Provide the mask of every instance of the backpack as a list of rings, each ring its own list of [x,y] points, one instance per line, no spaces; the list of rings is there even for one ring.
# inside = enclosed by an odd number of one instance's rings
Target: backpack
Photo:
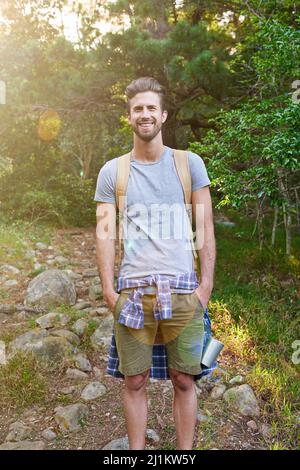
[[[122,259],[124,247],[123,244],[123,226],[122,222],[124,207],[124,199],[126,195],[130,170],[131,152],[118,157],[117,164],[117,173],[115,195],[116,193],[116,207],[118,211],[119,231],[118,243],[119,251],[118,266],[120,266]],[[184,195],[185,204],[189,219],[189,228],[190,238],[193,251],[195,269],[197,273],[197,255],[194,244],[192,216],[192,210],[191,206],[186,206],[192,202],[191,198],[192,194],[191,187],[191,178],[187,151],[173,149],[175,165],[179,179],[181,183]]]

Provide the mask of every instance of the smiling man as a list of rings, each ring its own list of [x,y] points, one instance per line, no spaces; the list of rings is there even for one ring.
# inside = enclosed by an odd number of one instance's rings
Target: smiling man
[[[96,243],[97,263],[102,284],[103,296],[114,317],[114,332],[120,372],[124,377],[124,410],[130,449],[144,449],[148,410],[146,388],[152,361],[153,346],[159,343],[165,346],[168,371],[174,388],[173,409],[178,449],[192,450],[197,411],[197,399],[193,381],[202,373],[201,362],[204,333],[204,315],[213,287],[215,256],[215,242],[211,200],[209,188],[210,182],[202,157],[188,151],[188,164],[191,182],[193,216],[197,213],[197,207],[201,207],[203,216],[196,220],[196,230],[202,232],[202,242],[198,252],[201,269],[201,279],[199,283],[194,268],[194,258],[188,231],[188,220],[182,184],[175,161],[174,150],[163,144],[161,129],[168,115],[165,105],[165,88],[152,77],[141,77],[130,84],[126,90],[128,109],[128,119],[133,131],[133,148],[130,154],[119,158],[128,157],[130,169],[126,195],[124,224],[126,228],[124,240],[124,253],[118,274],[117,290],[114,285],[116,218],[116,191],[118,171],[118,157],[108,161],[99,172],[95,197],[97,203],[97,232]],[[164,215],[169,206],[172,211],[175,204],[177,211],[175,216]],[[178,228],[182,229],[178,238]]]

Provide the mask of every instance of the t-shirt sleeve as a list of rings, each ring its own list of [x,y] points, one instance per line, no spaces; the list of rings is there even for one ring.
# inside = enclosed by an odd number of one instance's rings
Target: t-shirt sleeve
[[[100,170],[98,175],[95,194],[94,201],[100,202],[115,203],[115,177],[112,164],[110,160],[110,162],[106,162]]]
[[[208,174],[204,163],[202,157],[192,152],[189,152],[189,162],[190,170],[192,181],[192,192],[203,187],[211,184],[211,182],[208,176]]]

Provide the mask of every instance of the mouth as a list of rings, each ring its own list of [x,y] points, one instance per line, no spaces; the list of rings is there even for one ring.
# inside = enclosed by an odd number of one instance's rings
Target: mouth
[[[153,123],[149,123],[149,122],[147,123],[140,123],[139,126],[140,127],[144,129],[150,129],[153,125]]]

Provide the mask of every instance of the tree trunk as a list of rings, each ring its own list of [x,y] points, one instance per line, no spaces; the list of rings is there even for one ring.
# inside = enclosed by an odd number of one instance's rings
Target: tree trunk
[[[275,204],[274,211],[274,217],[273,222],[272,233],[271,246],[274,247],[275,243],[276,232],[278,217],[278,204]]]
[[[166,121],[163,125],[162,129],[163,143],[168,146],[172,148],[177,148],[176,132],[177,126],[177,122],[175,116],[176,115],[169,114],[169,115]]]

